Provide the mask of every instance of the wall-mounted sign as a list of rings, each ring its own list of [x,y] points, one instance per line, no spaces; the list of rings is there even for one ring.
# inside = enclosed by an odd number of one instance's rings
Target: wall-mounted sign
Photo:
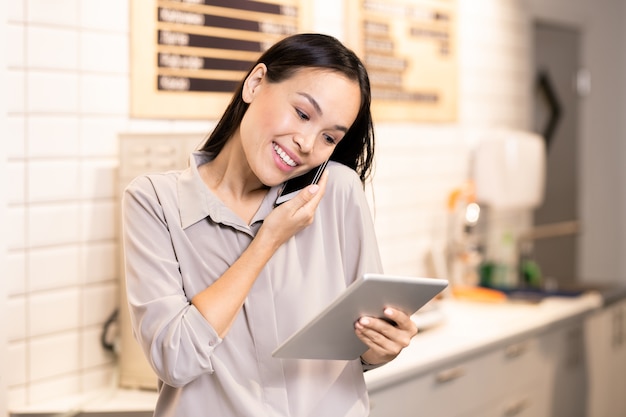
[[[220,116],[241,79],[264,50],[283,37],[302,31],[306,24],[304,17],[311,15],[304,9],[304,0],[134,0],[131,3],[131,113],[133,117],[163,118],[215,119]]]
[[[348,42],[363,60],[368,71],[372,87],[374,117],[376,121],[415,121],[440,122],[456,120],[457,111],[457,71],[456,30],[457,20],[455,0],[362,0],[347,2],[349,31]]]

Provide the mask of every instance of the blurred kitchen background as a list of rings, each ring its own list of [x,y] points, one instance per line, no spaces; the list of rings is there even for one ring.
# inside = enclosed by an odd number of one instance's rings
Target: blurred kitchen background
[[[0,5],[0,36],[4,42],[0,54],[0,270],[0,412],[109,386],[117,379],[117,356],[101,346],[103,326],[118,306],[120,289],[118,213],[120,135],[197,135],[198,143],[215,121],[135,119],[130,116],[129,0],[9,0]],[[498,219],[498,209],[490,212],[498,227],[510,227],[514,242],[527,231],[532,246],[529,255],[543,270],[543,281],[560,287],[626,281],[626,39],[626,3],[621,0],[458,0],[458,114],[453,123],[378,123],[376,177],[369,191],[386,272],[411,275],[446,275],[450,245],[451,196],[461,197],[477,168],[475,151],[487,138],[525,137],[536,131],[544,145],[546,128],[554,117],[553,89],[557,91],[560,115],[554,134],[550,137],[540,189],[542,200]],[[343,1],[315,0],[313,12],[313,29],[345,39]],[[537,93],[538,77],[544,65],[562,65],[549,74],[563,73]]]

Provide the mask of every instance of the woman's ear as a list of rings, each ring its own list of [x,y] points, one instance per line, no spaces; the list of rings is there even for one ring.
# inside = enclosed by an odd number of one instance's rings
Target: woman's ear
[[[244,82],[242,93],[242,97],[243,101],[249,104],[252,100],[258,90],[263,79],[267,71],[266,65],[262,63],[258,63],[252,70]]]

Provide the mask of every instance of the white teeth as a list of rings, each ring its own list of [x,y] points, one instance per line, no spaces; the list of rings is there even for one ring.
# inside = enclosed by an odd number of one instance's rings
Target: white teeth
[[[294,167],[298,164],[294,161],[276,144],[274,144],[274,148],[276,152],[287,165]]]

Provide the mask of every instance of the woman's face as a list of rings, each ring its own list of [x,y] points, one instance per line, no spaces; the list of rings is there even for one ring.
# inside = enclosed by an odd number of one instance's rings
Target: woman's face
[[[278,83],[269,83],[265,77],[266,69],[265,65],[259,64],[248,77],[244,86],[243,99],[250,104],[241,122],[240,131],[241,142],[248,164],[252,171],[263,184],[270,186],[277,185],[292,177],[298,176],[319,165],[328,158],[354,121],[358,113],[361,99],[358,82],[350,80],[338,72],[316,68],[303,68],[288,79]]]

